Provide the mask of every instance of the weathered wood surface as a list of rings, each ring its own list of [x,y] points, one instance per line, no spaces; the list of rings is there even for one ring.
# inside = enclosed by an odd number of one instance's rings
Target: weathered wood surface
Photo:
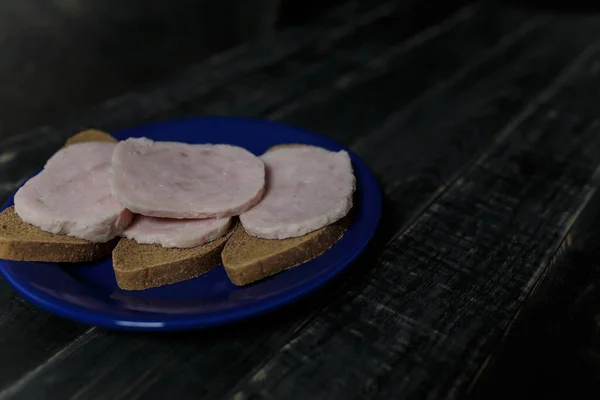
[[[161,398],[165,396],[203,398],[453,398],[465,393],[546,270],[547,265],[595,191],[600,139],[595,101],[600,89],[599,17],[543,14],[477,4],[465,7],[416,33],[405,28],[418,8],[409,2],[349,2],[315,25],[283,32],[274,42],[242,48],[217,57],[159,85],[122,96],[73,120],[20,135],[3,144],[3,195],[36,168],[72,132],[87,125],[111,130],[161,119],[200,114],[259,116],[301,125],[340,140],[360,154],[380,178],[386,198],[384,223],[372,246],[349,273],[293,308],[235,326],[185,334],[161,335],[121,334],[79,325],[33,309],[0,282],[0,357],[16,361],[0,364],[0,398]]]
[[[600,194],[596,192],[585,211],[578,219],[550,265],[545,277],[520,313],[504,343],[496,348],[486,371],[474,387],[468,399],[494,400],[523,397],[526,388],[525,396],[532,398],[566,398],[589,399],[596,398],[600,385],[598,374],[600,370],[600,320],[598,306],[600,299],[600,236],[597,228],[600,223]]]

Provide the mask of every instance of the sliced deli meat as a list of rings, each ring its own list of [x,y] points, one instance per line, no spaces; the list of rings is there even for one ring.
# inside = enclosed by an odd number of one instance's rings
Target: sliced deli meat
[[[188,248],[199,246],[215,240],[225,235],[229,229],[231,222],[231,217],[210,219],[174,219],[150,217],[138,215],[130,226],[124,231],[123,236],[142,244],[157,244],[163,247]]]
[[[116,147],[117,142],[86,142],[72,145],[70,145],[60,150],[48,159],[44,166],[44,170],[56,171],[67,179],[73,176],[79,175],[83,172],[92,170],[96,168],[107,170],[110,166],[113,154]]]
[[[61,150],[48,160],[43,170],[24,184],[15,195],[15,211],[22,220],[48,232],[67,235],[95,242],[106,242],[121,234],[133,219],[133,214],[122,205],[112,196],[109,179],[109,169],[116,144],[107,142],[90,142],[75,144]]]
[[[313,146],[293,146],[275,149],[261,156],[267,170],[267,189],[263,200],[256,206],[239,217],[247,234],[266,239],[281,239],[301,236],[326,226],[344,217],[352,207],[352,197],[355,190],[355,180],[349,155],[346,151],[333,152]]]
[[[217,218],[238,215],[252,207],[261,200],[264,193],[265,181],[265,168],[260,159],[241,147],[226,145],[195,145],[171,142],[157,142],[144,138],[132,138],[119,143],[113,156],[111,170],[111,185],[114,196],[129,209],[136,213],[148,216],[171,218]]]

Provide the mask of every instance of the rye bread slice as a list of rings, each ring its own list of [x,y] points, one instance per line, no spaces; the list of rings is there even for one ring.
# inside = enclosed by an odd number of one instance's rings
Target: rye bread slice
[[[341,239],[347,227],[347,219],[345,218],[335,223],[300,237],[285,239],[264,239],[255,237],[246,233],[241,224],[235,228],[221,255],[225,270],[232,283],[238,286],[243,286],[296,266],[315,258],[322,254],[330,248]]]
[[[60,235],[47,232],[27,223],[23,222],[15,212],[12,206],[0,213],[0,258],[9,260],[24,261],[57,262],[71,263],[93,261],[109,256],[119,239],[104,243],[95,243],[65,235]],[[74,135],[66,142],[65,146],[75,143],[91,141],[117,141],[107,133],[96,130],[86,130]]]
[[[78,143],[91,142],[118,142],[115,138],[106,132],[94,129],[87,129],[76,134],[70,137],[65,143],[64,147],[74,144]]]
[[[232,228],[225,236],[203,245],[192,248],[165,248],[156,244],[139,244],[134,240],[122,238],[113,252],[112,258],[114,271],[118,286],[125,290],[142,290],[179,282],[198,277],[221,264],[221,251],[235,228]]]
[[[240,223],[235,229],[230,239],[225,246],[221,255],[225,270],[232,283],[238,286],[246,285],[276,274],[282,271],[299,265],[317,257],[326,251],[341,239],[349,224],[350,216],[346,216],[337,222],[299,237],[284,239],[263,239],[249,235]],[[272,147],[266,151],[284,147],[298,146],[298,144],[285,144]]]
[[[58,262],[71,263],[97,260],[108,256],[118,241],[118,238],[106,243],[93,243],[85,240],[63,235],[59,235],[47,232],[25,222],[16,214],[12,206],[0,213],[0,258],[9,260],[24,261]]]

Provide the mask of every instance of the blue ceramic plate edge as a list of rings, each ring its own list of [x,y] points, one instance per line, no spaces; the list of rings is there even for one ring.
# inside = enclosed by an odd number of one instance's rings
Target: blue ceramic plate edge
[[[0,259],[0,272],[12,288],[24,298],[45,310],[65,318],[92,325],[111,329],[141,331],[175,331],[213,327],[244,320],[264,313],[273,311],[303,298],[329,281],[348,267],[365,251],[376,231],[381,217],[382,203],[382,194],[376,179],[372,172],[360,157],[337,141],[301,128],[268,120],[255,119],[246,117],[191,117],[155,122],[121,130],[114,133],[116,137],[126,135],[128,131],[149,126],[179,122],[187,122],[192,123],[199,119],[205,120],[209,119],[218,120],[228,119],[243,120],[260,124],[280,126],[286,129],[292,129],[309,137],[317,135],[321,138],[347,151],[351,157],[353,163],[360,165],[360,170],[364,172],[363,190],[370,190],[375,209],[371,209],[374,218],[371,218],[366,241],[366,245],[350,253],[335,267],[296,290],[281,296],[272,301],[241,310],[232,311],[224,314],[202,315],[196,318],[190,317],[178,319],[172,319],[166,322],[154,319],[131,321],[120,321],[98,312],[90,313],[89,309],[39,292],[30,286],[29,282],[19,280],[7,271],[6,260]],[[12,205],[10,198],[2,205],[2,211]]]

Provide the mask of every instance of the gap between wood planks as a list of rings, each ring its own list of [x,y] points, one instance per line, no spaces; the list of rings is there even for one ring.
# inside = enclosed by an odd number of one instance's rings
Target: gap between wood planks
[[[440,35],[455,26],[466,21],[475,15],[476,9],[472,6],[467,6],[445,20],[441,23],[428,28],[393,47],[364,65],[365,71],[361,73],[354,71],[345,74],[336,79],[333,83],[332,87],[320,88],[309,92],[305,95],[272,112],[267,115],[268,119],[280,120],[292,112],[317,99],[321,98],[329,93],[332,88],[347,89],[374,78],[380,76],[390,70],[384,66],[388,66],[391,59],[409,51]],[[360,142],[356,144],[360,147]]]
[[[456,183],[457,179],[468,170],[474,166],[483,162],[497,146],[506,141],[519,125],[535,112],[541,104],[549,100],[562,85],[567,82],[569,77],[575,73],[580,65],[598,49],[599,44],[592,44],[561,72],[558,77],[547,89],[543,91],[528,104],[522,112],[512,119],[508,123],[481,154],[476,156],[472,161],[467,163],[461,168],[449,179],[448,183],[431,197],[424,206],[420,208],[410,222],[406,224],[403,228],[386,243],[388,244],[396,240],[412,227],[422,213],[445,192],[448,187]]]
[[[75,350],[87,342],[92,339],[92,334],[96,331],[96,327],[92,327],[78,337],[68,345],[54,354],[33,370],[26,374],[20,379],[0,392],[0,400],[11,398],[32,379],[42,371],[49,365],[50,365],[57,359],[73,350]]]
[[[399,6],[397,1],[388,1],[374,7],[361,2],[353,1],[329,12],[321,19],[322,25],[315,25],[307,34],[302,27],[288,29],[277,35],[275,40],[264,43],[248,43],[217,54],[194,66],[184,69],[173,78],[164,80],[159,89],[138,89],[110,99],[99,106],[77,116],[72,116],[59,125],[65,127],[58,129],[46,125],[7,139],[7,143],[26,142],[34,138],[43,132],[66,137],[75,130],[87,128],[91,125],[101,128],[105,125],[110,125],[121,118],[125,109],[128,114],[147,114],[150,108],[153,115],[172,108],[171,101],[164,101],[165,93],[171,97],[176,90],[179,94],[175,102],[181,104],[206,93],[237,75],[251,72],[281,60],[316,42],[326,42],[333,43],[351,34],[357,29],[373,23],[391,14]],[[93,116],[101,113],[107,116],[101,121],[96,121]],[[148,99],[160,99],[148,108]],[[243,63],[232,61],[243,57],[248,61]],[[252,58],[244,55],[248,53],[252,53]],[[349,13],[354,16],[347,19]],[[344,18],[343,22],[339,22],[340,18]]]
[[[591,180],[596,183],[596,186],[592,187],[589,193],[586,194],[586,198],[579,208],[570,219],[568,223],[561,241],[556,247],[555,251],[549,256],[549,260],[542,262],[540,265],[541,270],[537,279],[531,278],[530,283],[531,289],[524,295],[525,299],[532,298],[540,288],[547,276],[549,276],[554,266],[572,245],[572,239],[571,235],[579,219],[589,206],[591,201],[598,190],[598,184],[600,180],[600,166],[597,167]],[[499,352],[497,351],[489,355],[485,360],[469,384],[466,393],[470,395],[485,372]],[[507,338],[522,312],[528,306],[525,301],[515,314],[502,335],[502,341]]]
[[[546,102],[554,96],[559,88],[561,88],[569,81],[570,77],[579,72],[581,65],[598,52],[598,44],[592,44],[585,50],[571,63],[563,71],[555,81],[539,95],[515,118],[497,135],[496,139],[480,157],[466,169],[482,164],[492,151],[503,143],[514,133],[516,128],[537,110],[541,104]],[[583,192],[584,198],[568,221],[566,221],[561,235],[561,239],[556,243],[556,247],[550,249],[550,256],[556,253],[556,251],[568,237],[568,233],[596,190],[595,186]],[[236,398],[245,398],[248,393],[243,390],[244,382],[253,382],[255,376],[265,376],[269,374],[265,370],[277,354],[273,354],[250,373],[246,380],[232,389],[227,395]],[[549,262],[549,258],[543,258],[539,268],[535,268],[534,272],[523,288],[522,300],[527,298],[545,271],[543,267]],[[412,222],[400,236],[406,234],[415,226],[416,222]],[[598,170],[597,169],[591,181],[597,181]],[[448,395],[452,396],[456,394],[454,387]],[[459,183],[455,181],[451,184],[455,186]]]

